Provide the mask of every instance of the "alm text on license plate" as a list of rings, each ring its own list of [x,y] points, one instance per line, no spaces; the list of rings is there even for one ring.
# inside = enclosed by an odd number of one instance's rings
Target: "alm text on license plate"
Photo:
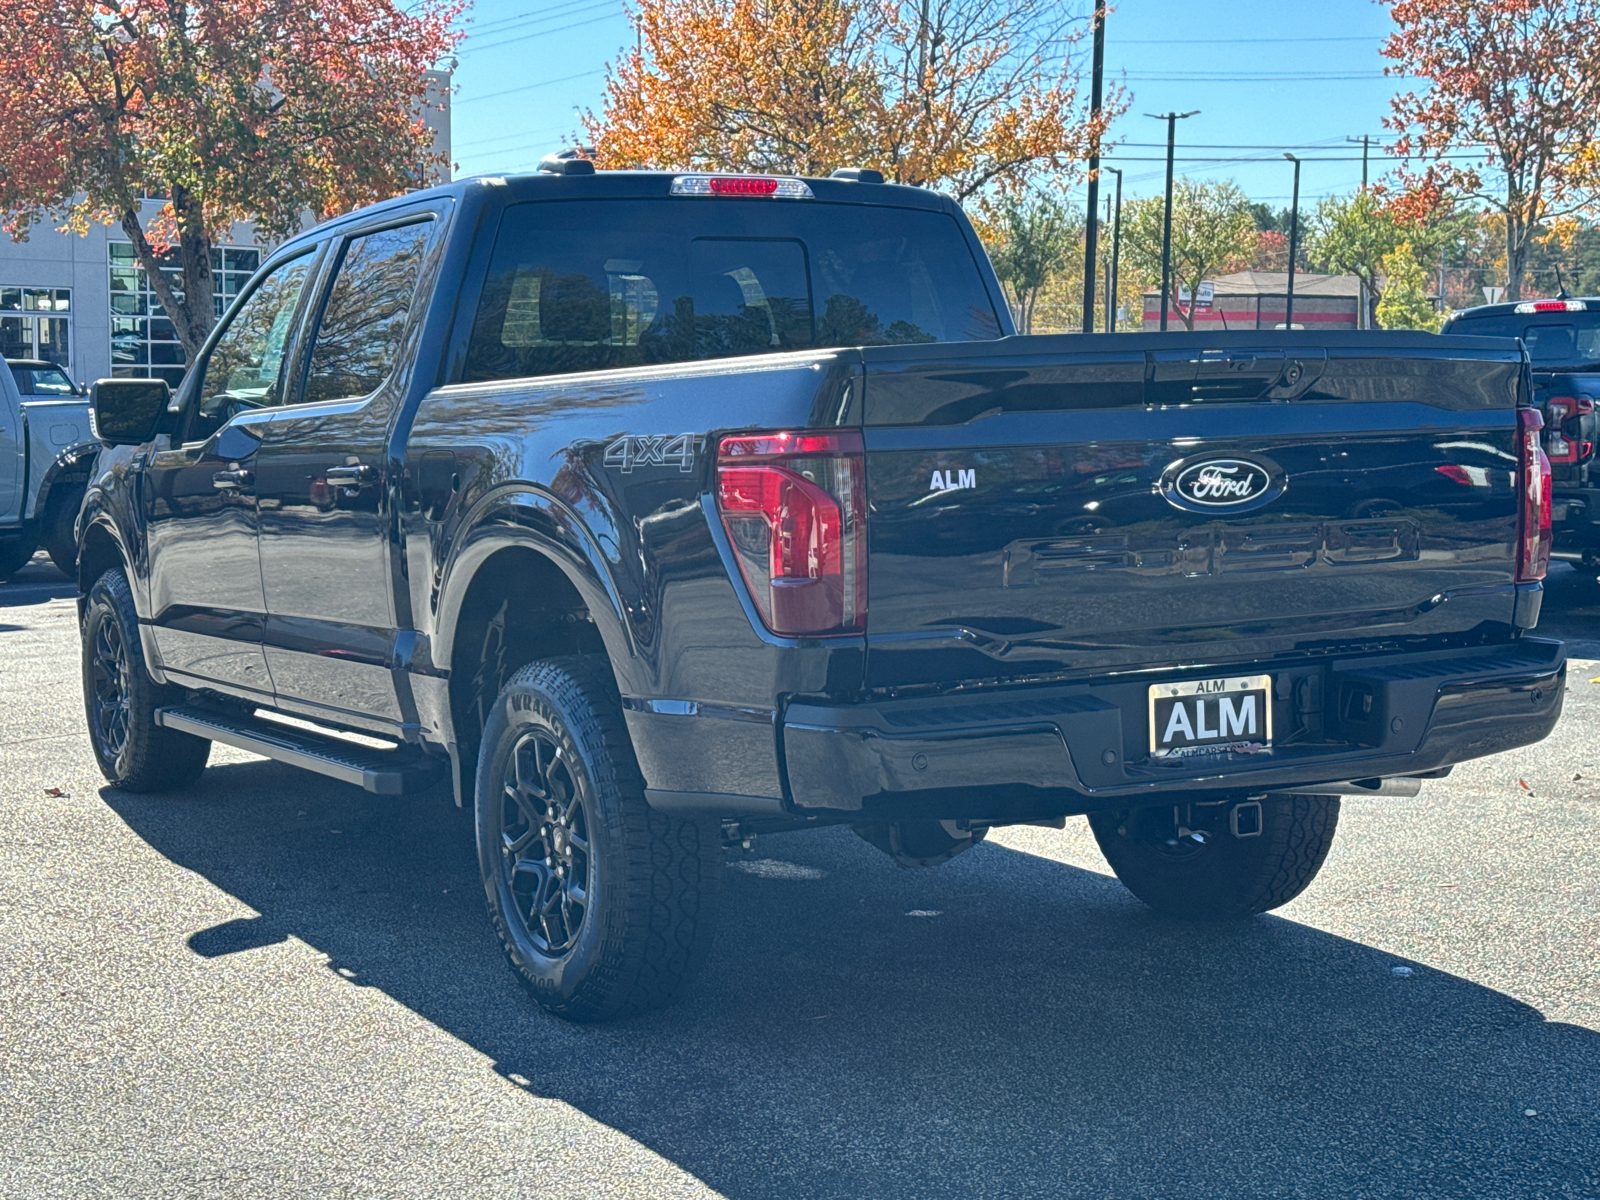
[[[1149,689],[1150,727],[1150,750],[1152,757],[1175,757],[1228,752],[1260,753],[1270,748],[1272,738],[1271,675],[1257,675],[1151,685]]]

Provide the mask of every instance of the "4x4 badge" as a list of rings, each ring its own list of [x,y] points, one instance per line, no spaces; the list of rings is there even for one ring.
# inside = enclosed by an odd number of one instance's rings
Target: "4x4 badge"
[[[622,435],[605,447],[603,466],[618,468],[626,475],[639,466],[677,466],[682,473],[689,473],[693,470],[696,456],[700,448],[701,438],[693,434],[673,435]]]

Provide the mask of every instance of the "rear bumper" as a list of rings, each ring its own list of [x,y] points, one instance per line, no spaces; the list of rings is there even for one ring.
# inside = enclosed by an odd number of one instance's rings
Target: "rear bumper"
[[[1538,741],[1550,732],[1561,713],[1566,663],[1561,641],[1524,638],[1498,646],[1258,666],[1274,673],[1274,718],[1279,744],[1269,753],[1158,763],[1147,756],[1147,689],[1151,683],[1229,674],[1231,667],[1152,673],[1105,683],[973,693],[845,706],[790,703],[780,726],[788,797],[796,811],[920,812],[945,816],[957,811],[1081,813],[1152,794],[1289,790],[1296,786],[1430,772],[1456,763]]]

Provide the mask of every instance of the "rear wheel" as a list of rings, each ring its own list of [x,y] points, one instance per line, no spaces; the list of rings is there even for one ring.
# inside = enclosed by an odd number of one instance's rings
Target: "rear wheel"
[[[1215,805],[1179,804],[1090,814],[1090,824],[1100,848],[1122,884],[1148,905],[1167,914],[1201,920],[1235,919],[1270,910],[1287,903],[1307,887],[1325,862],[1336,829],[1341,800],[1335,796],[1273,795],[1255,802]]]
[[[600,658],[563,658],[530,663],[507,682],[486,722],[476,777],[476,826],[480,868],[490,914],[511,966],[545,1009],[570,1020],[594,1021],[646,1011],[670,1003],[693,977],[710,944],[722,868],[720,831],[713,823],[677,818],[649,808],[608,665]]]
[[[161,706],[181,702],[182,693],[157,685],[149,676],[139,639],[137,616],[126,579],[120,568],[106,572],[93,586],[85,604],[82,650],[83,688],[92,749],[103,775],[112,784],[131,792],[177,791],[193,785],[204,771],[211,747],[210,741],[156,725],[155,712]]]

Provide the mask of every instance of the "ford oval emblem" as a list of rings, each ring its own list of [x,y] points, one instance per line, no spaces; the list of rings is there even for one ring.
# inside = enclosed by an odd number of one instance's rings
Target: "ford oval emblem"
[[[1253,456],[1208,456],[1182,460],[1169,466],[1161,477],[1158,489],[1168,502],[1181,509],[1193,512],[1243,512],[1262,506],[1283,493],[1285,482],[1282,470],[1267,459]]]

